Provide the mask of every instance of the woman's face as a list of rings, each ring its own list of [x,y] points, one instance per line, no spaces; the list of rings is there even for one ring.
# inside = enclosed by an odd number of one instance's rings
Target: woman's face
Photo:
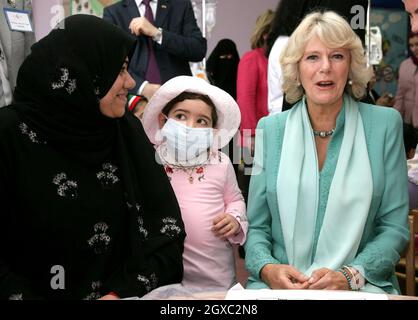
[[[416,36],[409,38],[409,47],[411,51],[416,58],[418,58],[418,37]]]
[[[104,97],[100,101],[100,110],[102,114],[110,118],[118,118],[123,116],[125,112],[125,108],[127,101],[128,90],[131,89],[135,86],[135,81],[130,75],[127,70],[127,65],[128,61],[125,61],[119,74],[113,85]]]
[[[210,106],[203,101],[198,99],[186,99],[174,105],[168,113],[168,117],[180,122],[185,125],[189,127],[198,128],[213,128],[212,110],[211,106]],[[160,127],[162,127],[165,119],[161,118]]]
[[[342,101],[343,92],[347,82],[350,66],[350,54],[348,50],[340,48],[334,49],[327,48],[316,35],[307,43],[304,54],[299,63],[299,71],[301,83],[305,91],[307,98],[308,106],[330,106],[339,105]]]

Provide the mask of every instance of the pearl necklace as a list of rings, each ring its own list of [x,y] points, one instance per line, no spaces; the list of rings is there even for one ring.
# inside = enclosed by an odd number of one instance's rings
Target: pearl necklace
[[[316,136],[319,136],[321,138],[325,138],[332,135],[334,133],[335,129],[335,128],[329,131],[319,131],[313,130],[313,134]]]

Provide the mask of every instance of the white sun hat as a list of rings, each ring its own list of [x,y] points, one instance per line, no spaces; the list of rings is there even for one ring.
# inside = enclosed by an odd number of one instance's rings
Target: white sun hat
[[[240,110],[236,102],[228,93],[221,89],[210,84],[201,78],[189,76],[179,76],[171,79],[161,86],[152,97],[147,105],[143,114],[142,122],[145,132],[152,143],[157,145],[161,142],[161,138],[158,117],[168,102],[169,102],[183,92],[197,93],[209,96],[215,106],[218,118],[214,133],[214,137],[212,149],[220,149],[228,144],[235,134],[239,127],[241,119],[241,115]]]

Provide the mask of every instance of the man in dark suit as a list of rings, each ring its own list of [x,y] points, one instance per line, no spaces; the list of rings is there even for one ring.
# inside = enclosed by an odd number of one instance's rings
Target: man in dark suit
[[[103,19],[108,21],[137,36],[138,40],[136,49],[129,66],[129,71],[136,82],[136,87],[129,92],[133,94],[141,94],[149,99],[159,87],[163,83],[172,78],[179,75],[191,75],[189,61],[196,62],[203,60],[206,54],[207,43],[196,22],[192,6],[190,0],[150,0],[149,4],[152,11],[153,17],[146,19],[148,0],[123,0],[115,4],[109,6],[104,9]],[[147,79],[147,73],[148,61],[153,59],[150,50],[154,51],[156,63],[157,63],[159,76]]]

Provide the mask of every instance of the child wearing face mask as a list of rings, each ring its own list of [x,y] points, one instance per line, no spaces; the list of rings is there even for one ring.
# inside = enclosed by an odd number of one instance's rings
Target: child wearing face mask
[[[180,76],[167,81],[153,96],[145,110],[142,121],[145,130],[149,138],[156,146],[156,158],[164,167],[179,202],[187,236],[185,240],[183,257],[184,271],[182,286],[190,288],[226,290],[235,284],[235,265],[232,244],[244,244],[248,226],[244,199],[238,186],[235,174],[229,157],[218,150],[227,145],[239,127],[240,119],[240,112],[237,104],[229,94],[197,77]]]

